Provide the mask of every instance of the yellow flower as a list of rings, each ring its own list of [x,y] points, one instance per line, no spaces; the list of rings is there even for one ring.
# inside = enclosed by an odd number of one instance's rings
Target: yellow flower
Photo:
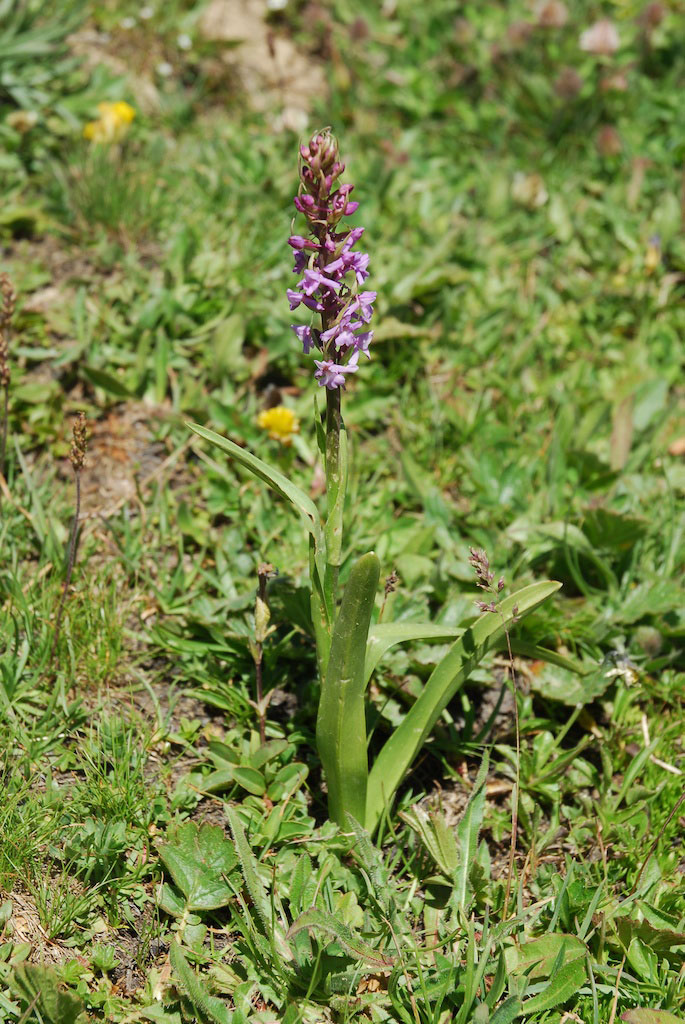
[[[277,406],[260,412],[257,420],[259,427],[268,431],[269,437],[287,445],[291,444],[291,435],[299,431],[299,422],[292,410],[283,406]]]
[[[119,142],[125,135],[136,113],[133,107],[124,101],[115,102],[102,102],[98,104],[99,119],[86,124],[83,131],[84,137],[94,142],[105,143]]]
[[[645,255],[644,263],[646,274],[651,276],[661,263],[661,249],[660,240],[655,236],[649,239]]]

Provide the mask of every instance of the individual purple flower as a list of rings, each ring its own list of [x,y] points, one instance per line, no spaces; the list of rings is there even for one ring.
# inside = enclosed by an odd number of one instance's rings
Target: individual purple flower
[[[353,303],[354,311],[357,311],[361,319],[365,323],[369,323],[372,317],[373,313],[372,305],[377,296],[377,292],[361,292],[354,298]]]
[[[298,250],[307,249],[317,250],[319,247],[316,243],[301,236],[291,236],[288,240],[288,244],[294,249]]]
[[[303,352],[305,355],[309,353],[314,344],[314,340],[311,328],[308,326],[291,325],[293,330],[303,346]]]
[[[357,364],[358,354],[356,351],[346,365],[336,364],[332,359],[320,360],[314,360],[316,367],[315,376],[320,386],[324,386],[331,390],[345,386],[345,374],[357,372],[358,368]]]
[[[340,282],[334,280],[317,270],[308,269],[304,271],[304,276],[302,281],[298,283],[298,287],[302,289],[307,296],[311,297],[318,288],[322,288],[337,291],[340,289]]]
[[[309,262],[309,258],[306,252],[302,251],[296,251],[294,258],[293,273],[300,275],[302,275],[304,271],[307,267]]]
[[[349,198],[355,185],[338,183],[345,165],[338,158],[337,142],[329,130],[314,134],[307,145],[301,146],[300,190],[294,201],[297,209],[307,219],[309,236],[292,234],[288,241],[294,252],[294,271],[300,278],[295,289],[286,290],[292,311],[302,305],[319,313],[321,317],[320,329],[314,330],[309,326],[292,325],[306,355],[315,346],[321,350],[323,359],[315,360],[315,377],[320,386],[333,390],[344,386],[346,373],[357,372],[360,352],[370,358],[369,347],[374,333],[365,329],[372,317],[376,292],[358,291],[368,276],[369,254],[351,251],[364,233],[364,227],[338,229],[341,219],[355,212],[359,204]]]
[[[369,331],[354,335],[354,342],[357,352],[362,352],[370,359],[369,345],[373,338],[373,331]]]

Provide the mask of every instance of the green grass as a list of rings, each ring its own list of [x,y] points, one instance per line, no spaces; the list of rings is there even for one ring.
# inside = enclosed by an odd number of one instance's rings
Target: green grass
[[[662,1024],[685,1018],[682,797],[684,699],[683,526],[683,270],[682,3],[665,5],[663,20],[646,35],[640,5],[573,5],[562,29],[510,29],[535,17],[527,3],[366,5],[336,0],[317,15],[293,0],[269,23],[324,69],[331,95],[315,97],[307,131],[330,123],[339,136],[371,257],[369,286],[378,291],[373,354],[344,397],[352,454],[343,581],[357,556],[375,547],[385,576],[399,572],[382,619],[467,624],[478,595],[468,546],[484,547],[509,593],[537,579],[558,579],[564,588],[515,631],[516,642],[555,650],[559,665],[515,656],[521,749],[518,757],[505,658],[489,658],[450,704],[375,839],[341,833],[329,822],[314,741],[318,693],[309,609],[306,543],[290,509],[188,432],[186,421],[197,420],[273,462],[318,501],[311,365],[296,351],[286,301],[298,137],[257,112],[222,62],[222,46],[202,39],[197,6],[178,1],[146,20],[135,5],[102,3],[9,6],[11,30],[0,29],[15,79],[0,78],[3,265],[19,290],[12,350],[7,487],[0,509],[0,1016],[9,1022],[130,1021],[501,1023],[618,1020]],[[387,652],[372,680],[367,729],[374,758],[446,650],[419,643]],[[67,457],[73,415],[84,408],[94,435],[83,477],[85,512],[56,658],[49,653],[64,575],[74,487]],[[264,651],[268,747],[260,747],[254,699],[253,616],[259,562],[280,570],[268,589],[274,627]],[[81,136],[99,101],[125,98],[138,112],[120,149],[95,150]],[[256,417],[276,388],[301,419],[301,432],[289,450],[266,437]],[[603,13],[617,20],[622,49],[602,64],[578,48],[578,35]],[[72,15],[122,63],[71,60],[59,26]],[[506,914],[513,785],[521,788],[515,866]],[[569,65],[584,79],[578,96],[563,99],[554,84]],[[17,63],[17,32],[31,47],[46,29],[40,61]],[[597,146],[601,125],[616,127],[621,151],[609,155]],[[6,117],[21,106],[39,117],[23,135]],[[610,69],[626,70],[628,90],[601,89]],[[153,103],[139,77],[155,83]]]

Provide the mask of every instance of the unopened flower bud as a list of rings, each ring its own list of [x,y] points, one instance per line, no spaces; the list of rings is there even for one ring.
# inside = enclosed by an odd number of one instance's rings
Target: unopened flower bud
[[[258,643],[264,643],[268,633],[268,629],[270,618],[270,610],[265,600],[258,596],[256,600],[255,611],[255,638]]]

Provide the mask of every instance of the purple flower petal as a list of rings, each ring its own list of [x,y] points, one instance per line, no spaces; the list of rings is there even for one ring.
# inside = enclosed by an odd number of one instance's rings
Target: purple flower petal
[[[319,287],[335,291],[340,290],[340,283],[332,279],[327,277],[320,271],[308,269],[304,271],[303,281],[298,282],[298,287],[302,288],[307,296],[311,296]]]
[[[294,332],[303,346],[303,351],[306,356],[314,345],[314,340],[311,328],[307,326],[290,325]]]
[[[314,361],[317,368],[315,372],[315,376],[320,386],[324,386],[330,390],[345,386],[345,374],[349,373],[353,373],[358,370],[357,361],[358,353],[355,352],[347,365],[337,364],[331,360]]]

